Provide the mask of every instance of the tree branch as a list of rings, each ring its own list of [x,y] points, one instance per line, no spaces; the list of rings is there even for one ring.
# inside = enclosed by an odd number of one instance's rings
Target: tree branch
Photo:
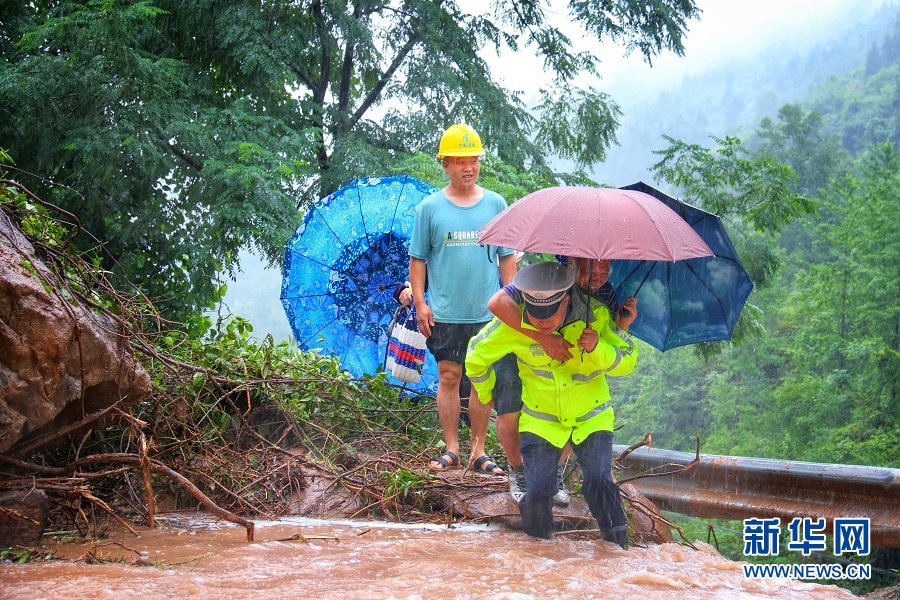
[[[110,412],[118,408],[124,398],[123,398],[105,408],[90,414],[78,421],[56,430],[38,438],[32,441],[23,447],[14,447],[10,455],[20,457],[35,449],[76,430],[100,419]]]
[[[414,33],[397,54],[389,67],[369,93],[358,109],[354,113],[349,124],[349,128],[353,128],[377,99],[384,88],[410,52],[421,39],[420,34]]]
[[[169,149],[177,156],[183,160],[189,165],[193,168],[198,171],[202,171],[204,167],[203,163],[197,160],[190,156],[185,152],[178,149],[173,143],[167,143]]]
[[[341,72],[338,96],[338,113],[342,115],[349,104],[350,98],[350,91],[353,72],[353,62],[355,54],[355,40],[351,37],[347,42],[341,67]],[[362,11],[361,2],[357,2],[355,7],[353,17],[358,22],[362,17]]]
[[[123,464],[142,469],[142,457],[136,454],[124,453],[111,453],[95,455],[76,460],[63,467],[46,467],[0,455],[0,461],[22,469],[37,473],[56,477],[68,475],[85,466],[101,463]],[[208,511],[222,519],[245,527],[247,532],[247,542],[253,542],[255,522],[243,518],[221,508],[185,477],[157,460],[149,459],[150,468],[153,473],[165,475],[194,496]]]
[[[316,84],[312,86],[314,102],[319,106],[323,106],[330,79],[331,65],[330,47],[332,39],[329,35],[324,23],[324,18],[321,1],[317,0],[313,5],[313,13],[321,51],[319,80]]]

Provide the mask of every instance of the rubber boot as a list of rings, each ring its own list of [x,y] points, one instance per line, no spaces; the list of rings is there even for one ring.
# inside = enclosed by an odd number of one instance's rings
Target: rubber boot
[[[627,550],[629,546],[628,539],[628,526],[621,526],[609,529],[604,529],[602,527],[600,531],[602,540],[614,543],[620,546],[623,550]]]

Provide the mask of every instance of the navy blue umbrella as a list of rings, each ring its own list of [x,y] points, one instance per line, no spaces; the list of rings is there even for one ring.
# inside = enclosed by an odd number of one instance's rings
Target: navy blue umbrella
[[[684,219],[713,251],[714,256],[675,261],[612,260],[609,279],[616,287],[616,292],[620,301],[630,296],[638,297],[638,316],[628,331],[662,351],[700,342],[730,339],[735,325],[745,303],[753,288],[753,283],[747,275],[719,217],[685,203],[641,182],[620,188],[639,191],[656,197]]]
[[[408,248],[416,207],[423,198],[436,191],[434,187],[408,176],[357,179],[314,204],[287,245],[283,273],[281,300],[299,348],[306,350],[317,349],[339,357],[343,369],[358,377],[382,371],[388,340],[387,328],[398,305],[393,295],[396,286],[408,279]],[[417,384],[404,384],[409,389],[434,395],[437,387],[437,366],[432,355],[427,353],[421,379]]]

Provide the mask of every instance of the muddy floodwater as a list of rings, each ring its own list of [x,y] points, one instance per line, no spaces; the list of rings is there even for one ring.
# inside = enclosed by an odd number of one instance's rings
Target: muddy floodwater
[[[674,544],[622,550],[606,542],[576,540],[563,536],[547,541],[531,539],[519,531],[484,525],[434,526],[394,525],[380,522],[318,521],[298,518],[256,522],[255,542],[247,543],[244,528],[202,517],[161,516],[158,529],[139,529],[140,537],[118,532],[100,544],[59,546],[56,556],[67,559],[31,564],[0,564],[0,599],[263,598],[272,600],[333,598],[338,599],[571,599],[604,598],[627,599],[849,599],[857,597],[841,588],[781,579],[747,579],[739,563],[724,559],[712,546],[697,543],[697,550]],[[103,560],[94,565],[82,559],[87,555]]]

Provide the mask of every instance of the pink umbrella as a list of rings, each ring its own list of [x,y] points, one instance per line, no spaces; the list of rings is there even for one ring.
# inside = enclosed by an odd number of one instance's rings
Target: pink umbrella
[[[676,261],[714,255],[706,243],[677,213],[653,196],[639,191],[591,187],[552,187],[536,191],[526,196],[495,217],[478,231],[479,244],[501,246],[517,250],[586,258]]]

